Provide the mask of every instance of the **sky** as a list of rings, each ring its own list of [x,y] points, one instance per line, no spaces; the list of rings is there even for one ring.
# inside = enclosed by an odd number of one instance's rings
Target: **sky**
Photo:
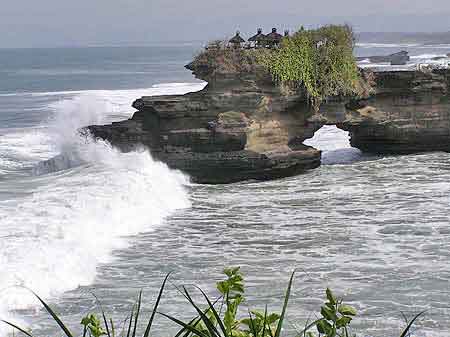
[[[357,32],[423,32],[450,31],[450,0],[299,0],[189,0],[49,0],[0,0],[0,47],[40,47],[114,45],[145,45],[159,42],[200,41],[229,37],[237,30],[249,35],[262,26],[267,32],[273,27],[278,27],[280,31],[287,29],[295,30],[301,25],[312,27],[329,23],[350,23]]]

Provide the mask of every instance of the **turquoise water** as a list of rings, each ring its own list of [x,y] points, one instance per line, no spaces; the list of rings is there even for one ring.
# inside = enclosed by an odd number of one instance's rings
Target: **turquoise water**
[[[154,161],[144,149],[123,155],[104,143],[93,143],[80,138],[76,131],[79,127],[129,118],[132,114],[131,101],[143,95],[178,94],[200,90],[204,85],[183,68],[195,52],[196,46],[187,45],[175,47],[36,49],[0,50],[0,270],[0,316],[34,326],[37,336],[54,334],[56,329],[24,286],[33,289],[55,306],[70,326],[77,326],[81,316],[95,308],[92,291],[100,297],[107,312],[118,318],[125,318],[136,292],[144,288],[146,299],[145,309],[149,310],[164,274],[172,270],[174,283],[199,284],[213,294],[213,285],[226,265],[241,265],[248,278],[248,302],[261,308],[267,302],[274,311],[281,305],[281,299],[290,271],[300,269],[290,307],[289,324],[302,324],[319,305],[326,286],[331,286],[359,309],[361,315],[354,327],[374,336],[394,335],[403,324],[400,311],[410,315],[426,308],[428,312],[418,331],[417,336],[447,336],[450,332],[448,305],[450,297],[448,257],[450,245],[450,155],[441,153],[393,157],[366,156],[349,146],[348,135],[332,126],[323,127],[308,143],[323,150],[323,166],[302,176],[262,183],[242,183],[223,186],[206,186],[191,184],[189,178]],[[161,310],[190,317],[189,307],[173,288],[169,288]],[[415,47],[411,53],[420,60],[450,52],[442,46]],[[356,49],[361,56],[401,50],[406,46],[364,45]],[[177,328],[158,317],[155,334],[166,337]],[[52,167],[43,166],[41,162],[54,158]],[[1,325],[0,336],[10,331]]]

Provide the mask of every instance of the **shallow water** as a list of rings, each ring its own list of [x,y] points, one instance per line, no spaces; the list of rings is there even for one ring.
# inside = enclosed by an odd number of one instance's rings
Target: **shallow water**
[[[325,287],[330,286],[358,308],[362,316],[355,321],[355,330],[375,336],[395,335],[403,324],[401,311],[409,315],[428,308],[426,316],[421,322],[418,336],[447,336],[450,332],[448,304],[450,297],[448,264],[450,243],[450,155],[443,153],[390,157],[367,156],[349,147],[347,134],[332,126],[325,126],[307,143],[323,150],[323,166],[300,176],[262,183],[247,182],[229,185],[209,186],[190,184],[185,176],[153,161],[144,150],[122,155],[103,143],[94,144],[78,136],[76,129],[81,126],[126,118],[133,114],[128,104],[141,95],[180,93],[202,89],[203,83],[166,84],[137,89],[84,90],[64,87],[70,82],[65,80],[56,92],[49,83],[37,91],[25,93],[4,92],[0,97],[0,260],[0,316],[19,320],[33,326],[38,335],[53,335],[57,329],[22,286],[31,287],[57,308],[71,326],[77,326],[82,315],[96,307],[91,291],[101,298],[105,310],[117,318],[125,318],[138,291],[144,289],[145,309],[149,310],[165,273],[173,271],[172,281],[177,284],[198,284],[212,294],[222,268],[231,265],[240,265],[247,276],[247,299],[249,304],[262,308],[267,302],[272,310],[278,310],[290,272],[296,268],[298,272],[290,304],[289,323],[302,325],[323,300]],[[169,287],[162,304],[162,311],[192,317],[189,307],[173,288]],[[157,336],[169,336],[176,328],[159,316],[155,332]],[[106,84],[109,80],[95,73],[96,80]],[[52,158],[52,166],[43,166],[42,161]],[[140,87],[137,83],[129,82],[128,87]],[[177,62],[181,65],[186,60],[180,56]],[[9,330],[2,328],[1,337]]]

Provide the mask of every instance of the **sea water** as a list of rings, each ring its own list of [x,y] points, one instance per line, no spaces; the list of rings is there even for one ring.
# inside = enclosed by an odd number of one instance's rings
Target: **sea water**
[[[192,57],[197,46],[178,46],[129,48],[88,48],[0,50],[0,317],[31,326],[38,336],[54,336],[58,331],[29,290],[35,291],[56,309],[71,328],[76,329],[82,316],[99,308],[92,293],[99,297],[106,312],[120,322],[126,318],[139,290],[144,290],[144,312],[148,314],[164,275],[171,271],[174,284],[198,284],[214,297],[214,285],[224,267],[238,264],[246,275],[247,303],[251,306],[279,311],[290,271],[298,270],[290,305],[287,329],[292,332],[320,308],[326,286],[330,286],[358,309],[360,316],[355,322],[355,330],[374,336],[395,335],[404,324],[401,312],[409,316],[424,309],[428,310],[417,331],[417,336],[447,336],[450,332],[448,302],[450,298],[450,269],[448,265],[450,246],[450,156],[444,152],[406,156],[370,156],[350,147],[347,134],[333,126],[325,126],[305,143],[323,150],[323,166],[300,176],[261,183],[245,182],[228,185],[211,186],[191,184],[187,176],[153,160],[145,147],[124,155],[102,141],[94,142],[78,134],[78,128],[91,124],[101,124],[128,118],[133,115],[132,101],[143,95],[179,94],[200,90],[206,84],[195,79],[183,67]],[[189,319],[194,313],[173,286],[169,286],[161,305],[162,311]],[[157,317],[154,333],[159,336],[169,336],[178,328],[161,317]],[[417,48],[412,55],[417,58],[450,52],[437,46],[433,50]],[[373,45],[359,55],[380,54],[379,46]],[[0,337],[12,331],[0,324]],[[405,46],[389,47],[394,53]]]

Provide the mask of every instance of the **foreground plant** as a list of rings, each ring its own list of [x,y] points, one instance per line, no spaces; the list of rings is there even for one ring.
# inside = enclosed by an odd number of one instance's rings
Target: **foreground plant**
[[[281,313],[268,313],[267,304],[263,310],[247,309],[247,313],[242,317],[238,316],[241,304],[245,302],[244,294],[245,290],[244,279],[239,267],[224,269],[226,279],[215,284],[219,295],[214,301],[201,289],[196,287],[206,302],[201,306],[196,303],[186,287],[175,287],[189,303],[197,314],[194,318],[186,322],[179,318],[159,312],[157,310],[170,274],[166,276],[161,286],[158,296],[146,325],[144,333],[140,336],[149,337],[156,313],[163,316],[180,326],[180,330],[174,337],[281,337],[295,273],[292,273],[286,289]],[[66,337],[80,336],[85,337],[136,337],[141,312],[142,292],[140,292],[137,300],[119,333],[116,329],[112,319],[108,319],[99,301],[101,319],[93,313],[88,314],[81,320],[82,334],[74,335],[50,306],[37,295],[35,295],[59,327]],[[344,303],[343,299],[335,296],[331,290],[326,288],[326,301],[320,310],[320,318],[306,325],[302,331],[298,331],[296,337],[350,337],[350,325],[357,312],[355,308]],[[407,337],[414,322],[424,313],[420,312],[409,322],[399,337]],[[26,336],[34,337],[31,332],[7,321],[2,321]]]
[[[236,318],[240,304],[244,301],[244,280],[239,267],[224,269],[227,280],[216,283],[217,289],[221,295],[218,299],[222,301],[220,307],[224,309],[224,314],[221,316],[221,309],[217,310],[211,299],[199,288],[207,304],[207,308],[203,311],[193,300],[190,294],[184,286],[183,289],[183,294],[199,315],[188,323],[183,322],[175,317],[164,314],[161,314],[181,326],[182,330],[176,335],[178,336],[184,333],[185,337],[189,336],[204,337],[280,337],[288,302],[293,281],[294,273],[292,274],[287,288],[283,307],[280,315],[267,312],[267,305],[264,312],[256,310],[248,310],[248,316],[241,319]]]

